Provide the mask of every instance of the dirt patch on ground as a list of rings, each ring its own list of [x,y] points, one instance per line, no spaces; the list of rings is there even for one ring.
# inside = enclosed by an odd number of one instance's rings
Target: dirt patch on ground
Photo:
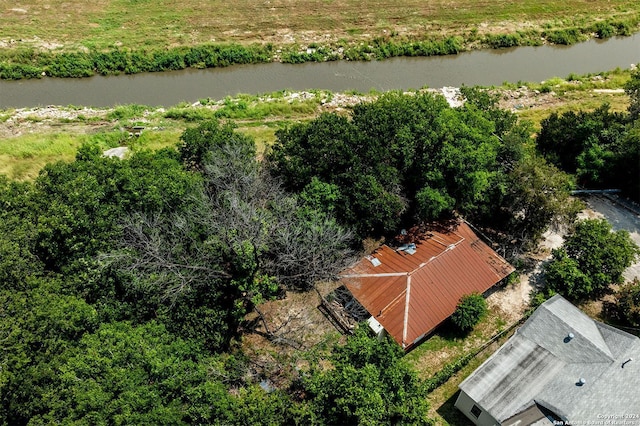
[[[101,109],[83,108],[74,109],[52,106],[45,107],[25,108],[5,111],[6,118],[2,120],[3,111],[0,111],[0,138],[14,137],[30,133],[49,133],[53,132],[80,133],[93,133],[99,128],[108,124],[106,116],[110,110]]]
[[[498,103],[499,108],[515,112],[525,109],[536,108],[546,108],[563,103],[554,92],[542,93],[538,90],[532,90],[526,87],[521,87],[514,90],[502,90],[495,93],[501,96]]]
[[[541,288],[542,284],[541,278],[543,266],[551,258],[551,250],[562,246],[564,230],[549,230],[543,234],[543,238],[537,250],[527,255],[528,260],[533,263],[533,267],[530,272],[522,274],[518,277],[518,280],[495,292],[487,297],[487,302],[491,310],[500,310],[506,319],[511,323],[518,321],[522,317],[529,306],[532,295]]]
[[[334,340],[339,333],[328,318],[318,309],[321,301],[320,295],[325,296],[339,286],[339,282],[327,282],[316,285],[317,291],[313,290],[303,292],[287,291],[282,299],[265,302],[258,307],[259,312],[252,312],[246,318],[247,324],[252,324],[251,331],[245,339],[252,351],[256,349],[283,351],[288,352],[292,350],[306,350],[330,340]]]
[[[317,284],[317,291],[299,292],[287,291],[283,298],[263,303],[245,318],[245,329],[240,343],[241,349],[250,361],[250,374],[254,381],[260,381],[276,388],[286,388],[298,377],[300,371],[308,367],[309,363],[306,354],[310,351],[328,351],[334,343],[341,341],[345,338],[318,308],[320,304],[320,295],[326,295],[339,286],[336,281]]]

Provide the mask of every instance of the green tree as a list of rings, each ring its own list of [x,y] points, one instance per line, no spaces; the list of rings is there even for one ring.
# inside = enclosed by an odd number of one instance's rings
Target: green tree
[[[578,300],[590,297],[595,291],[592,281],[589,276],[582,271],[577,260],[569,256],[564,248],[560,248],[552,251],[552,260],[545,268],[545,280],[550,291],[561,294],[570,299],[574,300]]]
[[[183,415],[185,391],[199,386],[205,381],[206,371],[197,347],[170,334],[160,324],[150,323],[136,327],[126,323],[103,324],[95,333],[84,335],[76,348],[71,349],[65,355],[53,387],[43,397],[44,412],[33,421],[37,423],[71,423],[76,422],[96,424],[184,424]]]
[[[545,269],[545,278],[549,289],[575,300],[593,297],[601,294],[607,290],[610,284],[621,283],[623,271],[632,264],[635,258],[640,254],[640,250],[630,238],[628,232],[621,230],[613,232],[610,224],[604,219],[597,220],[583,220],[577,222],[573,231],[566,239],[562,248],[554,250],[552,259]]]
[[[640,140],[638,129],[637,111],[633,113],[637,99],[637,90],[633,88],[638,84],[635,70],[627,86],[627,92],[630,97],[630,115],[610,112],[609,104],[604,104],[592,112],[581,111],[577,112],[570,111],[560,115],[555,113],[543,120],[541,130],[536,139],[539,151],[553,164],[567,172],[575,174],[577,182],[582,186],[590,188],[621,188],[625,195],[637,201],[640,200],[640,176],[636,171],[640,156]]]
[[[379,340],[369,335],[367,327],[362,325],[347,341],[345,345],[335,347],[331,359],[334,368],[324,370],[315,368],[309,377],[304,380],[304,385],[312,406],[321,424],[355,424],[370,425],[393,424],[433,424],[427,417],[428,409],[425,387],[414,371],[402,357],[404,351],[390,338]]]
[[[559,225],[563,223],[571,223],[579,210],[580,203],[570,198],[570,191],[574,186],[574,181],[570,176],[549,164],[541,157],[531,154],[515,164],[505,180],[506,187],[504,191],[504,197],[500,202],[503,212],[507,212],[506,228],[517,238],[524,242],[535,241],[542,235],[549,225]]]
[[[182,161],[189,170],[202,170],[206,161],[211,159],[210,155],[215,151],[215,147],[226,145],[233,142],[236,147],[242,147],[246,156],[256,157],[255,146],[250,138],[241,133],[235,132],[235,126],[231,123],[227,123],[220,125],[217,120],[208,120],[195,127],[186,129],[180,137],[181,143],[178,148],[179,153]]]
[[[479,94],[464,108],[450,108],[443,97],[426,94],[408,96],[398,93],[387,93],[373,102],[355,105],[350,118],[335,114],[326,114],[307,124],[298,124],[277,133],[277,140],[267,158],[271,173],[282,179],[287,189],[299,192],[315,179],[336,186],[340,197],[336,205],[336,216],[340,222],[354,228],[360,238],[394,233],[402,222],[428,221],[452,214],[453,209],[467,215],[487,208],[489,195],[504,173],[497,156],[507,151],[501,149],[501,137],[509,133],[516,120],[508,113],[498,111],[490,98],[482,100]]]
[[[468,332],[485,317],[488,311],[486,299],[481,294],[477,293],[473,293],[468,295],[463,296],[458,303],[454,312],[451,317],[452,322],[463,332]]]
[[[582,167],[582,174],[585,176],[585,183],[590,183],[586,179],[591,174],[595,173],[604,174],[599,169],[608,165],[605,161],[601,163],[599,157],[606,158],[618,139],[624,132],[627,119],[623,114],[610,112],[609,104],[604,104],[592,112],[581,111],[577,112],[571,111],[562,114],[554,113],[542,121],[540,131],[536,139],[537,146],[541,153],[553,164],[570,173],[574,173]],[[599,154],[595,151],[590,154],[584,153],[590,149],[595,150],[594,146],[601,150]],[[579,160],[580,155],[584,157]]]
[[[62,355],[79,341],[85,333],[89,333],[96,329],[98,322],[98,317],[95,309],[76,297],[59,294],[59,282],[55,280],[45,281],[41,279],[29,283],[36,288],[26,291],[0,290],[0,337],[3,349],[0,354],[0,422],[7,424],[26,424],[29,419],[44,409],[43,397],[50,391],[48,385],[57,378]]]
[[[341,196],[339,187],[336,185],[323,182],[314,175],[309,184],[305,186],[303,190],[300,194],[300,197],[306,207],[314,211],[329,214],[333,214],[336,210],[336,206]]]
[[[640,280],[636,278],[631,282],[629,282],[622,285],[615,295],[615,303],[610,305],[607,310],[609,315],[634,327],[640,327]]]
[[[81,258],[89,258],[112,247],[119,234],[118,220],[128,212],[141,211],[149,213],[165,210],[178,211],[189,199],[188,195],[198,184],[197,176],[186,172],[178,160],[175,151],[141,152],[126,160],[114,158],[104,158],[95,146],[87,145],[81,148],[75,161],[71,163],[60,162],[48,165],[42,170],[35,183],[36,190],[32,195],[38,214],[33,224],[36,230],[35,245],[36,254],[49,270],[60,271]]]
[[[33,184],[12,182],[0,174],[0,289],[28,290],[29,286],[27,282],[28,277],[42,275],[44,266],[35,253],[34,234],[34,224],[37,212],[33,202]]]
[[[640,163],[640,119],[637,119],[628,125],[627,132],[621,139],[617,147],[616,154],[612,168],[617,180],[615,186],[621,188],[624,194],[637,202],[640,202],[640,175],[638,172],[638,166]]]
[[[637,120],[640,116],[640,68],[636,68],[635,70],[632,70],[630,80],[626,83],[624,88],[626,93],[630,98],[629,113],[632,120]]]

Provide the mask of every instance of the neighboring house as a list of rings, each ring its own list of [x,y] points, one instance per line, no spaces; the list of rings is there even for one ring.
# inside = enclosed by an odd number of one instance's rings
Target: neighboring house
[[[474,292],[483,293],[514,271],[513,267],[476,236],[467,223],[460,221],[452,224],[447,228],[442,227],[423,234],[417,241],[394,248],[384,245],[369,256],[362,259],[351,268],[341,274],[341,280],[352,294],[371,315],[369,323],[376,333],[384,330],[407,351],[413,347],[453,313],[461,297]]]
[[[640,338],[591,319],[558,294],[542,304],[505,344],[459,385],[461,391],[455,406],[477,425],[573,425],[640,424]]]

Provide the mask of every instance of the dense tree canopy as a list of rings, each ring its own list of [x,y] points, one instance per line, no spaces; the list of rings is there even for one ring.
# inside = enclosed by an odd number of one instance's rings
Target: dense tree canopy
[[[540,152],[553,164],[570,173],[574,173],[580,185],[587,188],[621,188],[625,195],[639,202],[640,198],[640,176],[637,172],[640,161],[640,134],[637,113],[637,98],[638,74],[636,70],[627,86],[627,93],[631,96],[630,114],[616,113],[610,112],[609,106],[605,104],[591,112],[580,111],[578,112],[570,111],[560,114],[554,113],[541,122],[542,126],[536,140]]]
[[[566,201],[573,182],[526,148],[530,130],[527,126],[516,124],[515,116],[496,107],[496,98],[481,90],[465,88],[464,93],[468,100],[463,107],[451,108],[442,97],[429,94],[408,95],[389,93],[372,102],[355,105],[349,117],[336,114],[324,114],[309,123],[296,124],[277,132],[277,141],[266,157],[272,174],[281,178],[288,189],[299,192],[310,185],[317,188],[327,184],[335,201],[329,203],[342,223],[355,228],[360,237],[394,234],[399,226],[437,219],[456,212],[509,229],[522,238],[539,236],[553,218],[572,210]]]
[[[90,257],[109,247],[118,234],[117,222],[125,213],[137,211],[153,212],[165,210],[178,211],[185,205],[186,195],[197,185],[198,177],[185,172],[174,151],[142,152],[125,161],[102,157],[96,146],[85,146],[78,154],[76,161],[69,163],[61,162],[45,166],[35,183],[36,194],[33,198],[38,216],[33,220],[36,227],[36,253],[50,270],[59,270],[82,257]]]
[[[629,112],[632,120],[637,120],[640,116],[640,68],[636,67],[636,69],[631,71],[631,76],[630,80],[626,83],[625,87],[625,91],[630,99]]]
[[[640,280],[636,277],[632,282],[628,282],[621,286],[615,294],[615,303],[610,303],[605,305],[606,310],[608,315],[624,324],[634,327],[640,327]]]
[[[82,146],[74,162],[49,164],[32,183],[17,183],[0,176],[0,365],[0,424],[324,424],[428,424],[425,385],[402,358],[402,351],[393,341],[372,339],[364,326],[343,344],[297,355],[310,362],[296,364],[289,382],[276,389],[259,385],[261,378],[236,343],[252,325],[242,319],[255,305],[284,292],[309,290],[316,281],[331,278],[352,260],[355,238],[395,233],[400,226],[431,220],[459,212],[523,240],[538,236],[551,221],[573,211],[567,198],[573,180],[530,150],[528,126],[516,124],[515,115],[495,108],[495,98],[480,89],[462,89],[468,100],[464,107],[450,108],[443,98],[427,94],[388,94],[373,102],[355,106],[349,117],[333,113],[278,131],[278,141],[264,163],[258,160],[254,142],[229,125],[206,121],[184,132],[178,148],[136,153],[125,159],[105,158],[95,145]],[[595,288],[606,280],[581,270],[593,268],[615,275],[620,270],[608,257],[629,258],[622,236],[608,256],[577,252],[582,242],[567,245],[564,268]],[[638,127],[624,135],[619,145],[632,161]]]
[[[305,379],[305,387],[309,393],[313,409],[327,424],[362,425],[383,425],[392,424],[423,425],[432,424],[427,415],[429,406],[426,400],[426,390],[424,385],[402,357],[404,352],[390,337],[380,340],[371,337],[367,325],[357,328],[354,336],[350,337],[344,346],[336,346],[331,360],[334,368],[326,370],[316,369],[309,378]]]

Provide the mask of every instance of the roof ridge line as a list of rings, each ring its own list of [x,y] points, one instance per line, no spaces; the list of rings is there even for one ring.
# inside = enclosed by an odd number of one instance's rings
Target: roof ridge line
[[[451,246],[456,247],[460,244],[466,240],[466,238],[461,236],[460,235],[461,239],[456,242],[446,246],[447,248],[435,256],[433,256],[425,262],[421,263],[418,267],[414,269],[410,272],[408,272],[408,275],[410,275],[421,269],[433,261],[437,259],[446,253],[452,250]]]
[[[402,343],[403,349],[405,348],[407,335],[408,322],[409,310],[410,297],[411,283],[411,274],[408,274],[406,282],[405,305],[404,319],[403,330],[403,334]]]
[[[552,310],[543,304],[538,307],[542,309],[542,307],[552,315],[559,319],[570,328],[572,333],[576,333],[577,334],[590,343],[590,346],[610,360],[615,362],[615,358],[611,349],[607,343],[601,331],[597,325],[598,321],[594,320],[587,315],[575,306],[571,304],[578,312],[580,316],[580,314],[585,316],[594,326],[603,343],[607,349],[608,353],[601,349],[599,345],[584,334],[578,330],[570,324],[563,318],[557,315],[557,313]]]
[[[405,287],[406,288],[395,297],[386,305],[382,308],[380,309],[379,314],[375,316],[378,317],[382,316],[383,312],[387,310],[391,305],[395,305],[399,300],[403,294],[404,293],[406,298],[406,296],[407,288]],[[401,273],[403,274],[399,274],[396,276],[400,276],[404,275],[408,277],[410,277],[409,273]]]
[[[338,278],[348,278],[369,277],[381,277],[400,276],[407,275],[411,273],[412,272],[388,272],[390,273],[362,274],[350,274],[338,275]]]

